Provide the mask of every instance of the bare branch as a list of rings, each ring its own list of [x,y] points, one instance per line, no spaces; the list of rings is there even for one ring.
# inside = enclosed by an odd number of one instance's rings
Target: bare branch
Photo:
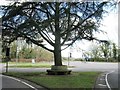
[[[38,29],[38,31],[43,38],[44,39],[51,45],[54,46],[54,43],[50,40],[49,37],[41,30],[41,28],[39,27],[39,24],[32,19],[31,20],[33,24],[35,25],[36,28]],[[47,36],[47,38],[45,36]],[[44,35],[43,34],[44,34]],[[45,35],[45,36],[44,35]]]

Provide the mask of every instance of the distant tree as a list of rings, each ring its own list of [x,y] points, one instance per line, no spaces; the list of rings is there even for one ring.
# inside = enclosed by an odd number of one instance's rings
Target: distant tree
[[[99,58],[103,58],[102,57],[100,49],[100,45],[95,43],[95,44],[90,45],[90,49],[89,52],[90,56],[93,61],[99,61]]]
[[[98,27],[100,26],[100,22],[104,12],[105,14],[105,6],[109,6],[109,2],[99,2],[94,1],[90,2],[29,2],[19,3],[17,2],[9,6],[1,7],[2,8],[4,12],[3,11],[4,14],[2,18],[3,22],[3,36],[5,39],[5,35],[6,36],[10,38],[7,42],[11,42],[18,37],[23,37],[27,39],[33,43],[53,53],[54,53],[54,58],[55,66],[62,66],[62,62],[61,51],[67,48],[72,45],[75,41],[85,39],[90,41],[93,40],[98,40],[94,37],[93,36],[93,32],[95,32],[99,31]],[[54,48],[52,49],[46,46],[42,43],[43,41],[44,40],[50,45]],[[36,37],[40,37],[39,39]]]
[[[92,44],[90,47],[89,54],[90,52],[91,58],[95,58],[93,59],[98,60],[96,59],[101,60],[103,59],[104,60],[103,58],[105,58],[105,59],[114,61],[113,58],[116,60],[118,56],[119,51],[115,43],[110,42],[112,41],[103,40],[98,44]]]
[[[52,54],[52,53],[42,48],[37,46],[35,47],[29,47],[29,44],[27,47],[26,43],[19,51],[18,56],[19,59],[41,59],[49,61],[52,60],[53,55]],[[12,49],[12,51],[13,51],[13,50]],[[11,52],[11,54],[12,54],[12,53]]]
[[[35,58],[36,55],[35,54],[33,51],[35,49],[31,48],[26,47],[28,46],[23,46],[21,50],[20,50],[18,54],[19,58],[25,58],[26,59]]]
[[[35,54],[36,59],[43,59],[49,61],[53,60],[53,53],[50,52],[40,47],[36,46],[33,51]]]
[[[94,58],[98,58],[99,56],[99,52],[98,48],[94,48],[92,51],[92,55]]]
[[[120,62],[120,48],[118,48],[118,62]]]
[[[117,59],[117,48],[115,43],[113,43],[113,51],[112,49],[113,53],[113,58],[116,59]]]
[[[17,50],[17,46],[15,42],[14,41],[11,45],[10,49],[11,53],[10,56],[12,58],[16,58]]]
[[[103,54],[104,58],[108,58],[109,53],[108,55],[109,52],[109,48],[110,44],[108,41],[104,40],[101,44],[100,47]]]

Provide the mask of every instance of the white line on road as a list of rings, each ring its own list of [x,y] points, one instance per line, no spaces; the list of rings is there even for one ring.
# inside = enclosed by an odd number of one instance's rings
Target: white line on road
[[[35,90],[39,90],[38,89],[27,83],[16,78],[4,75],[2,76],[4,76],[12,79],[22,83]]]
[[[100,86],[105,86],[106,87],[108,85],[101,84],[97,84]]]
[[[108,82],[108,75],[114,72],[115,71],[110,71],[112,72],[107,73],[105,79],[107,86],[109,89],[110,90],[111,90],[111,88]]]
[[[104,77],[106,75],[102,74],[104,75],[100,75]]]
[[[104,81],[105,79],[100,78],[101,81]]]

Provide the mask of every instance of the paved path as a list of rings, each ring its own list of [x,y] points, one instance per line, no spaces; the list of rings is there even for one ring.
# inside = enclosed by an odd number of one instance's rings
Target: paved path
[[[94,90],[109,90],[106,83],[106,73],[103,73],[100,75],[99,76],[97,79],[94,87],[95,87]]]
[[[108,74],[107,79],[108,80],[109,88],[115,89],[114,88],[118,88],[118,84],[119,84],[120,87],[120,83],[118,83],[118,70],[111,72]],[[120,80],[120,79],[119,79]],[[119,82],[120,82],[120,81]]]
[[[118,71],[119,70],[113,70],[115,71],[111,71],[103,73],[99,76],[96,82],[95,86],[95,90],[100,90],[98,89],[105,90],[119,90],[118,87],[119,85],[120,87],[120,83],[119,82],[118,84],[118,79],[119,81],[120,82],[120,78],[119,80],[118,77],[118,74],[119,76]]]
[[[6,76],[2,76],[2,88],[14,88],[12,89],[16,88],[20,88],[18,89],[23,88],[28,88],[32,90],[35,90],[33,89],[32,89],[26,85],[16,80],[9,78]]]
[[[39,86],[28,81],[22,79],[18,79],[13,77],[2,75],[0,75],[1,78],[2,76],[2,90],[10,89],[13,90],[11,89],[19,90],[23,90],[21,89],[26,90],[37,90],[41,89],[44,90],[45,90],[43,87]],[[40,88],[38,89],[36,88]]]

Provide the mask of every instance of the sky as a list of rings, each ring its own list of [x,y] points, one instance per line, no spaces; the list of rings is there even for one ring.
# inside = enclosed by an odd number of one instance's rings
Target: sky
[[[103,19],[101,23],[102,23],[102,26],[99,28],[102,30],[106,32],[107,33],[102,34],[104,33],[96,33],[95,36],[96,37],[101,40],[109,40],[117,44],[118,46],[118,11],[114,12],[116,11],[111,11],[113,12],[108,12],[110,13],[106,15]],[[90,42],[84,40],[76,42],[72,48],[71,49],[69,48],[63,51],[62,52],[62,56],[64,57],[68,57],[71,51],[72,54],[72,57],[77,58],[81,58],[82,56],[82,52],[85,50],[86,51],[90,50],[87,48],[90,48],[92,46],[93,42]],[[4,1],[6,0],[0,0],[0,6],[1,4],[4,5],[8,5],[6,4],[10,1],[9,0],[6,2]]]
[[[115,45],[118,45],[118,11],[116,10],[117,11],[113,11],[106,15],[105,16],[102,21],[101,24],[102,24],[99,29],[107,33],[102,34],[104,33],[96,33],[95,36],[96,37],[100,40],[106,40],[110,41],[117,44]],[[68,56],[71,51],[72,53],[72,57],[77,58],[81,58],[83,54],[83,52],[89,51],[92,45],[93,47],[94,43],[94,42],[87,41],[83,40],[83,41],[76,42],[76,43],[73,48],[72,51],[70,48],[62,52],[62,54],[64,57]]]

